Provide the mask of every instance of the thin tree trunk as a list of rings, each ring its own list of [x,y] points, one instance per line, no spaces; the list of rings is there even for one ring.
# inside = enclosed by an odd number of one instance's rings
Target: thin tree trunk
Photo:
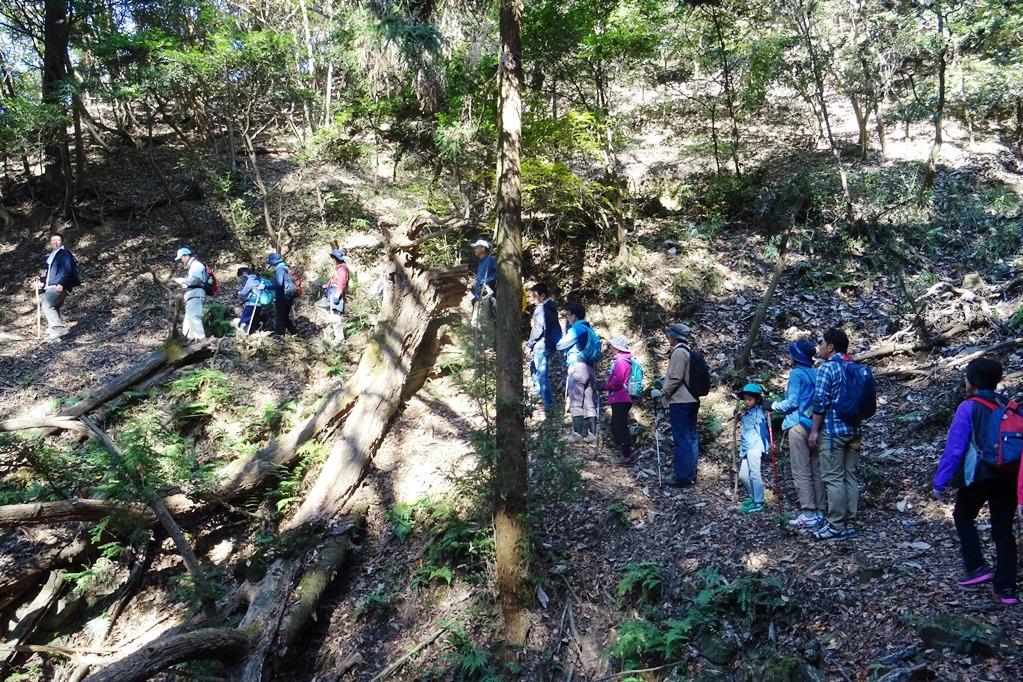
[[[1017,154],[1023,159],[1023,97],[1017,97],[1015,105],[1016,141]]]
[[[851,95],[850,98],[858,129],[858,145],[860,149],[861,158],[866,159],[869,151],[869,131],[868,127],[870,112],[868,106],[862,105],[859,98],[855,95]]]
[[[880,108],[880,102],[874,101],[874,115],[876,131],[881,151],[882,160],[888,157],[889,149],[886,134],[886,126]]]
[[[924,178],[923,189],[928,190],[933,187],[939,158],[943,141],[943,124],[946,96],[947,44],[945,37],[945,14],[942,6],[939,2],[934,9],[937,17],[937,35],[939,43],[938,60],[938,97],[933,117],[934,123],[934,139],[928,159],[927,169]]]
[[[736,176],[741,178],[741,172],[738,153],[739,145],[739,134],[734,103],[734,95],[731,77],[731,70],[718,11],[713,9],[712,16],[721,57],[727,108],[731,124],[731,154],[735,170]]]
[[[711,117],[711,135],[713,147],[714,158],[716,171],[715,170],[716,175],[720,175],[721,171],[721,165],[719,143],[716,126],[716,102],[712,96],[710,109]]]
[[[752,320],[749,333],[745,343],[735,363],[736,368],[744,368],[748,366],[752,350],[760,333],[762,323],[774,293],[784,272],[788,241],[796,220],[798,209],[794,209],[789,224],[780,241],[773,275]]]
[[[496,440],[498,456],[494,477],[495,507],[494,517],[498,595],[504,620],[506,645],[521,646],[528,629],[528,531],[526,519],[528,472],[523,407],[523,382],[520,335],[521,315],[519,304],[521,297],[520,275],[522,252],[521,229],[521,181],[520,170],[523,75],[521,33],[522,0],[502,0],[500,9],[499,116],[499,141],[497,179],[497,293],[496,347],[497,357],[496,396]]]

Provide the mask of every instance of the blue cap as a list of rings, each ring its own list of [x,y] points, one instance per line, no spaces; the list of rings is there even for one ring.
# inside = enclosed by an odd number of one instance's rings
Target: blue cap
[[[758,397],[763,397],[763,390],[761,386],[757,384],[752,383],[748,383],[742,388],[741,394],[750,394],[754,395]]]
[[[345,261],[345,252],[341,249],[334,249],[330,251],[330,256],[335,259],[339,261]]]
[[[801,339],[788,345],[788,351],[791,357],[798,363],[810,366],[813,364],[813,360],[816,350],[814,343],[808,339]]]
[[[281,255],[275,252],[271,252],[267,258],[267,264],[271,266],[275,266],[283,261]]]
[[[192,251],[187,247],[180,247],[177,251],[175,256],[173,260],[177,261],[181,259],[184,255],[192,255]]]

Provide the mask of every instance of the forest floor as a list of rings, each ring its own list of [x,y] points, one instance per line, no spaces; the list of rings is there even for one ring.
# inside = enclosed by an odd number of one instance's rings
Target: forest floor
[[[990,680],[1023,679],[1023,608],[1000,607],[986,590],[964,591],[954,584],[961,569],[950,505],[930,498],[930,483],[951,413],[962,396],[960,357],[1019,335],[1019,256],[1023,178],[996,146],[960,153],[939,177],[939,205],[918,228],[929,232],[928,242],[906,238],[903,252],[918,254],[918,271],[876,252],[868,239],[850,247],[858,257],[833,262],[813,235],[799,235],[746,374],[727,369],[746,335],[774,261],[766,237],[748,224],[707,232],[681,211],[664,210],[636,222],[630,263],[611,273],[601,253],[590,251],[580,279],[590,318],[605,339],[618,332],[630,337],[651,378],[663,370],[661,326],[685,315],[719,382],[702,407],[699,485],[682,491],[658,485],[670,473],[671,436],[646,400],[633,408],[639,462],[622,467],[604,431],[599,446],[567,446],[530,418],[532,566],[536,602],[526,650],[505,659],[501,654],[479,440],[488,420],[464,378],[458,346],[446,347],[433,375],[396,418],[361,487],[373,503],[354,558],[331,587],[300,643],[281,659],[274,680],[368,680],[411,651],[394,679],[613,680],[628,661],[652,678],[769,680],[894,679]],[[111,378],[160,345],[167,327],[165,297],[147,270],[166,274],[174,248],[185,239],[209,258],[226,284],[218,300],[229,305],[233,269],[243,261],[231,231],[196,202],[197,233],[189,233],[166,206],[124,223],[73,232],[72,245],[91,280],[66,306],[73,332],[59,345],[37,343],[27,264],[42,258],[43,217],[22,206],[16,236],[1,247],[5,329],[0,341],[0,417],[42,415]],[[880,410],[864,431],[858,539],[840,543],[818,542],[786,524],[797,511],[784,450],[778,464],[784,513],[741,514],[734,494],[730,416],[737,389],[748,380],[760,381],[774,395],[785,388],[785,343],[841,322],[851,331],[854,355],[888,342],[913,342],[913,307],[933,332],[962,326],[949,343],[925,352],[892,354],[872,363],[879,374]],[[231,396],[211,411],[236,427],[272,409],[286,414],[253,440],[264,444],[354,370],[370,312],[344,354],[320,344],[308,305],[297,309],[302,337],[245,351],[228,344],[204,367],[224,375]],[[357,171],[331,169],[316,181],[351,200],[368,222],[344,235],[364,286],[373,281],[382,245],[374,225],[400,222],[416,205],[416,198]],[[147,578],[108,640],[121,652],[131,650],[187,620],[191,606],[180,586],[181,562],[165,542]],[[190,529],[201,557],[218,570],[225,591],[237,584],[268,526],[252,517],[262,503],[255,501],[239,510],[224,509]],[[118,563],[87,588],[88,598],[39,644],[87,648],[92,638],[86,627],[128,571]],[[83,529],[72,524],[0,532],[0,572],[73,540]],[[68,663],[37,653],[20,661],[12,679],[66,679]],[[316,235],[294,261],[308,273],[322,271],[329,230]],[[212,458],[228,440],[206,426],[187,435],[192,445]],[[24,467],[5,450],[0,465],[6,492],[17,489]],[[1003,351],[1009,388],[1017,388],[1023,362],[1018,344]],[[165,679],[220,679],[222,667],[193,665]],[[160,394],[151,400],[159,414],[175,414],[174,398]],[[293,504],[277,489],[275,521],[285,520]],[[896,177],[915,159],[908,153],[885,167]],[[111,191],[129,184],[127,166],[109,180]],[[277,180],[283,187],[295,171],[282,159]],[[665,633],[680,635],[669,656]],[[764,468],[768,486],[776,492],[774,473]],[[992,251],[991,241],[1015,239]],[[966,194],[979,202],[961,209]],[[53,447],[75,447],[68,437]]]

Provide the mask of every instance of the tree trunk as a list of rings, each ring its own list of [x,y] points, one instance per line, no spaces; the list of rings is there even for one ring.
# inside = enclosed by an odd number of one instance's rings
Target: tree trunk
[[[874,101],[874,115],[876,131],[881,151],[882,159],[888,158],[889,150],[886,133],[886,126],[880,108],[880,102]]]
[[[16,526],[17,527],[38,524],[54,524],[85,521],[97,521],[112,514],[123,513],[138,517],[142,523],[150,524],[155,523],[156,518],[152,511],[144,505],[136,503],[122,503],[106,500],[84,499],[16,504],[0,506],[0,528]]]
[[[746,341],[735,363],[736,368],[744,368],[748,366],[752,350],[759,335],[762,323],[774,293],[784,272],[788,241],[796,220],[799,209],[797,207],[793,212],[788,226],[779,243],[778,252],[773,275],[752,320],[749,333]]]
[[[60,196],[66,200],[69,189],[67,137],[65,120],[67,109],[62,91],[62,84],[67,75],[65,67],[69,41],[68,0],[44,0],[42,94],[42,102],[51,107],[58,118],[44,145],[44,161],[43,184],[44,192],[53,197]]]
[[[739,133],[734,102],[734,93],[731,78],[731,70],[718,12],[716,9],[711,12],[719,47],[723,72],[726,101],[726,106],[729,113],[731,125],[731,154],[735,170],[736,177],[741,177],[741,172],[738,153],[739,145]]]
[[[64,547],[47,549],[24,561],[16,563],[12,566],[7,566],[0,576],[0,609],[4,609],[21,595],[37,580],[39,575],[59,567],[66,566],[77,560],[88,548],[88,544],[83,539],[77,539]]]
[[[946,99],[947,43],[945,37],[945,18],[943,8],[939,2],[934,9],[937,19],[937,35],[939,43],[938,60],[938,96],[934,113],[934,139],[928,160],[923,186],[924,191],[932,188],[935,180],[937,163],[943,142],[943,122]]]
[[[1023,160],[1023,97],[1017,97],[1015,103],[1016,147],[1017,153]]]
[[[859,98],[855,95],[851,95],[850,98],[858,129],[858,145],[860,149],[860,154],[862,159],[866,159],[869,151],[869,131],[868,127],[870,112],[868,106],[861,105]]]
[[[143,682],[165,669],[182,662],[200,659],[231,660],[243,655],[249,644],[249,638],[243,631],[231,628],[206,628],[155,640],[138,651],[108,666],[86,678],[84,682]]]
[[[497,179],[497,293],[496,347],[497,361],[496,392],[496,440],[498,456],[494,477],[495,509],[494,516],[497,584],[505,631],[505,644],[512,646],[522,646],[528,627],[528,543],[529,539],[526,519],[528,482],[528,460],[525,445],[521,343],[520,276],[522,252],[521,221],[521,179],[520,170],[523,75],[521,33],[522,0],[502,0],[500,9],[499,136]]]

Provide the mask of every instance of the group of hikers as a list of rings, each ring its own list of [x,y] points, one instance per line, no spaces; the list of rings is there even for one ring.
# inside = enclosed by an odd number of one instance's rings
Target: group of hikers
[[[291,318],[293,303],[303,292],[300,278],[294,275],[280,254],[272,251],[266,258],[267,271],[264,277],[248,266],[237,269],[239,284],[235,297],[242,306],[241,314],[234,322],[237,331],[244,335],[260,329],[272,330],[273,335],[297,334],[297,329]],[[45,268],[41,271],[37,291],[40,315],[47,320],[47,342],[58,342],[68,331],[60,312],[69,294],[81,281],[76,260],[63,243],[63,236],[55,232],[49,239],[50,252],[45,259]],[[172,280],[183,290],[184,313],[180,333],[189,342],[199,341],[207,337],[203,317],[207,296],[217,293],[220,287],[213,269],[201,262],[189,247],[181,246],[172,258],[186,273]],[[328,323],[328,329],[340,335],[340,322],[345,312],[349,286],[350,274],[344,251],[334,247],[329,254],[335,267],[328,281],[320,287],[321,295],[315,304],[316,313]]]
[[[872,375],[849,355],[849,339],[844,329],[826,328],[817,343],[805,338],[787,344],[791,364],[784,397],[771,401],[758,383],[745,383],[733,415],[739,432],[737,475],[747,493],[739,510],[750,515],[765,510],[764,457],[777,453],[771,424],[773,412],[783,416],[781,426],[789,447],[791,471],[801,513],[788,523],[822,541],[855,539],[859,496],[857,470],[861,447],[861,423],[873,415],[876,405]],[[571,418],[570,443],[596,443],[601,400],[604,394],[611,413],[610,432],[626,466],[637,461],[628,420],[632,404],[646,395],[653,401],[655,439],[663,411],[667,412],[673,443],[672,476],[662,483],[680,489],[696,486],[700,447],[697,426],[700,400],[710,392],[710,373],[702,354],[691,346],[692,329],[681,322],[663,328],[666,365],[663,379],[644,389],[643,368],[632,355],[630,339],[620,333],[607,341],[613,354],[605,378],[597,378],[603,343],[580,302],[568,302],[560,313],[544,282],[530,287],[531,329],[526,341],[533,394],[555,424],[566,408]],[[1023,444],[1023,410],[996,391],[1004,373],[1000,362],[984,357],[972,360],[965,368],[965,399],[955,412],[933,484],[933,495],[942,501],[955,489],[954,524],[960,539],[964,572],[958,583],[965,588],[989,583],[1001,604],[1016,605],[1017,560],[1012,514],[1023,516],[1023,475],[1019,474]],[[236,295],[244,306],[236,324],[244,334],[266,322],[258,317],[272,306],[274,334],[296,333],[290,310],[302,288],[279,253],[270,253],[265,263],[273,270],[265,277],[244,266],[237,271],[241,286]],[[54,342],[67,333],[60,310],[70,291],[81,282],[76,263],[59,234],[52,234],[37,294]],[[181,247],[174,258],[187,273],[175,280],[184,290],[185,315],[181,333],[191,341],[206,337],[201,314],[206,296],[218,290],[214,271],[198,260],[188,247]],[[488,242],[481,239],[471,244],[479,263],[471,292],[476,319],[493,316],[496,264]],[[335,268],[315,307],[328,317],[344,314],[350,275],[343,251],[334,247],[329,253]],[[975,520],[986,503],[989,508],[996,559],[993,572],[983,555]]]

